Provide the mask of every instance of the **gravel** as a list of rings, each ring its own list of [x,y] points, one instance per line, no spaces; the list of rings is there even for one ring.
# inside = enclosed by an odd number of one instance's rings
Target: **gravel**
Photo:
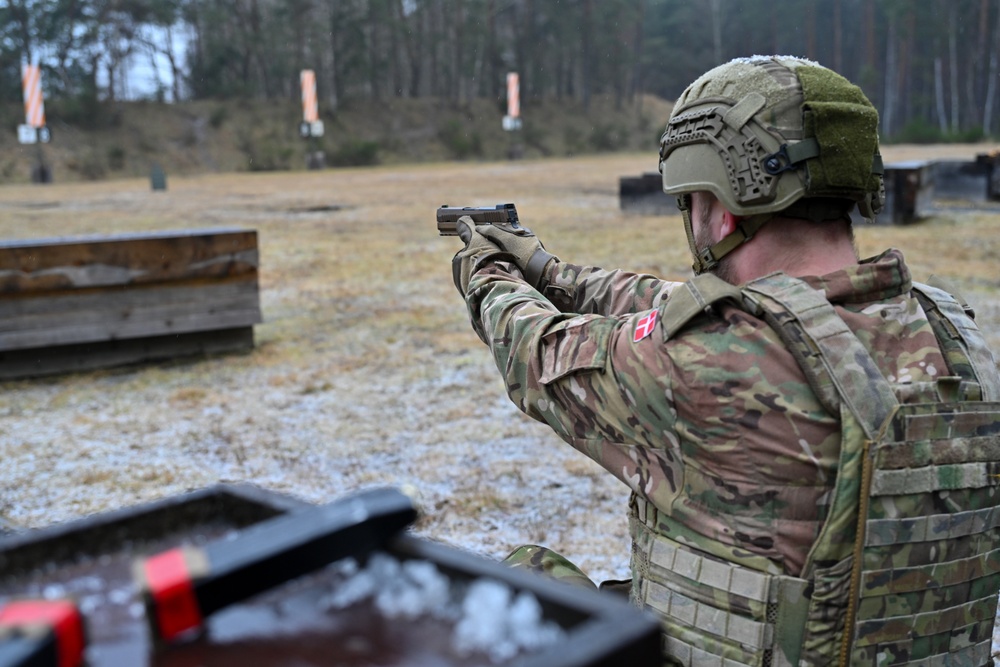
[[[328,377],[320,370],[287,376],[286,370],[256,366],[249,355],[80,375],[62,379],[10,383],[0,397],[0,459],[8,463],[0,479],[0,514],[19,527],[41,526],[222,482],[248,482],[314,502],[325,502],[364,488],[387,485],[404,486],[416,494],[425,514],[418,527],[419,534],[492,558],[500,558],[519,544],[541,542],[562,548],[581,561],[596,579],[627,577],[627,540],[621,520],[626,500],[625,487],[549,434],[546,428],[521,416],[505,397],[484,351],[478,358],[418,367],[420,371],[398,372],[367,367]]]

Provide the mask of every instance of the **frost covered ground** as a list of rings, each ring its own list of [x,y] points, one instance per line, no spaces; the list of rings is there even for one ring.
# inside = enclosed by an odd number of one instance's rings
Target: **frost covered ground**
[[[237,226],[259,230],[261,300],[265,323],[256,327],[256,349],[251,353],[0,384],[0,517],[19,527],[41,526],[226,481],[245,482],[319,502],[377,485],[404,485],[415,489],[426,513],[416,529],[423,535],[494,559],[520,544],[541,543],[567,554],[597,580],[628,576],[624,486],[513,408],[486,351],[468,327],[464,308],[451,282],[450,258],[459,242],[435,236],[434,209],[440,205],[479,205],[515,201],[522,216],[554,252],[571,261],[646,271],[676,280],[689,277],[689,260],[679,217],[625,216],[618,210],[618,177],[656,170],[652,153],[571,160],[397,167],[303,173],[218,175],[169,181],[169,191],[152,193],[146,181],[0,188],[0,239],[197,227]],[[861,253],[869,256],[892,244],[903,249],[917,278],[936,273],[955,279],[974,302],[995,346],[1000,347],[1000,235],[996,234],[997,213],[961,211],[905,228],[868,227],[857,230]],[[886,148],[887,161],[924,155],[971,156],[992,146],[915,149]]]

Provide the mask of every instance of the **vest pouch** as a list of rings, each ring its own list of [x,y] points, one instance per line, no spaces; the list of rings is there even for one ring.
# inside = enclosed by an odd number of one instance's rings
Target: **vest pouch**
[[[663,652],[668,659],[685,666],[726,667],[783,667],[796,663],[808,603],[805,593],[808,582],[797,578],[763,572],[717,558],[670,539],[642,521],[639,513],[633,513],[630,523],[633,540],[633,602],[657,612],[664,629]]]
[[[851,597],[851,576],[854,560],[851,555],[829,568],[816,567],[813,583],[813,590],[808,606],[806,625],[807,630],[801,646],[801,658],[807,665],[835,665],[839,663],[845,620],[845,610]]]

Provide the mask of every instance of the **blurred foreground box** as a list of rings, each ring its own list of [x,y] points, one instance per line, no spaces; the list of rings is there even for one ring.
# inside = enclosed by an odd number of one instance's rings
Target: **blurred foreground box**
[[[455,652],[449,627],[437,618],[386,618],[371,601],[357,601],[346,607],[331,606],[329,602],[346,580],[343,568],[327,567],[225,609],[208,618],[203,632],[166,647],[156,647],[151,640],[132,570],[134,559],[182,545],[200,545],[233,538],[240,530],[309,506],[299,501],[250,486],[221,485],[143,505],[0,538],[0,603],[23,596],[74,599],[87,619],[89,634],[88,663],[89,667],[211,665],[294,665],[301,667],[328,665],[393,665],[559,667],[628,665],[637,667],[660,665],[660,626],[654,616],[638,610],[612,594],[580,589],[403,533],[392,540],[384,554],[355,554],[359,562],[387,555],[402,562],[431,562],[454,586],[469,588],[478,581],[500,582],[518,594],[531,593],[541,606],[543,620],[562,629],[556,643],[497,662],[485,652]]]

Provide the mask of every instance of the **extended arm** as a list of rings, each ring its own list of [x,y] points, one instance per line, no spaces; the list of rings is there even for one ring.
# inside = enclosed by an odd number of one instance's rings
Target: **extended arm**
[[[548,268],[543,293],[561,312],[613,316],[631,314],[659,307],[681,283],[665,281],[647,274],[636,274],[618,270],[609,271],[594,267],[584,267],[562,262],[554,262]]]
[[[612,316],[631,314],[658,307],[678,283],[667,282],[650,275],[630,273],[618,270],[608,271],[594,267],[584,267],[562,262],[546,251],[536,236],[528,229],[515,224],[484,223],[475,224],[476,232],[507,253],[507,259],[514,264],[528,283],[540,291],[560,312]],[[490,210],[485,215],[495,215],[495,211]]]
[[[526,414],[551,426],[569,444],[596,461],[637,492],[650,496],[677,492],[663,484],[663,471],[671,465],[663,457],[679,460],[667,435],[675,427],[676,415],[662,386],[672,375],[668,360],[657,352],[660,348],[656,335],[635,342],[635,331],[644,314],[612,317],[564,314],[520,278],[516,267],[501,261],[488,265],[473,275],[466,302],[474,325],[489,346],[512,401]],[[635,401],[646,393],[650,395],[638,406]]]

